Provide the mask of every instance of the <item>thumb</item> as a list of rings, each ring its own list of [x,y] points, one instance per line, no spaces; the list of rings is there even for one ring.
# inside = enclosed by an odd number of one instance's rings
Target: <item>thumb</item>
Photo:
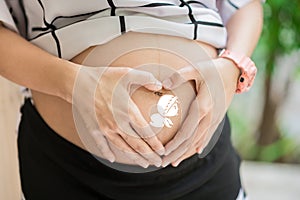
[[[97,118],[93,109],[86,109],[78,110],[74,105],[73,108],[73,114],[75,126],[77,132],[85,148],[94,153],[100,151],[100,155],[107,159],[111,162],[115,162],[115,157],[111,149],[110,148],[109,143],[104,135],[100,129],[97,122]]]
[[[162,83],[164,88],[169,90],[174,89],[186,82],[190,81],[191,80],[195,80],[197,83],[200,78],[200,75],[198,71],[192,66],[188,66],[188,67],[181,68],[181,69],[174,73],[163,81],[163,83]]]
[[[157,79],[156,79],[152,73],[144,71],[133,69],[131,70],[130,70],[129,74],[127,74],[129,82],[129,85],[135,84],[137,85],[141,85],[143,86],[149,90],[153,91],[157,91],[162,89],[162,82]]]

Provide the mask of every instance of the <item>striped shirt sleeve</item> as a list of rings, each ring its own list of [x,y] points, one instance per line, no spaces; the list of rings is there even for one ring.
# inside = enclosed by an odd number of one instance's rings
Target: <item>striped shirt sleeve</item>
[[[16,32],[18,32],[18,30],[10,13],[6,3],[4,0],[0,0],[0,23],[1,21],[3,25],[8,28]]]

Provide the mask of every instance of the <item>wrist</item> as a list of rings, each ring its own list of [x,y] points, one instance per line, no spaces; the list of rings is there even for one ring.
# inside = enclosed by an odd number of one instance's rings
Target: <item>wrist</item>
[[[220,77],[223,83],[223,88],[225,92],[225,102],[226,108],[228,108],[231,102],[233,97],[235,94],[237,88],[237,84],[240,73],[240,70],[236,67],[234,62],[228,59],[219,57],[215,59],[215,65],[218,71]]]
[[[234,52],[224,49],[223,49],[219,55],[219,57],[231,60],[240,71],[240,74],[237,82],[236,93],[241,93],[249,90],[251,87],[253,83],[254,79],[256,75],[257,69],[254,62],[250,58],[243,54],[239,52]]]
[[[57,97],[58,96],[66,101],[70,103],[72,103],[73,90],[75,82],[78,72],[80,68],[80,65],[76,64],[66,60],[62,60],[63,64],[63,66],[60,66],[65,70],[62,70],[61,85],[59,88]]]
[[[219,57],[215,60],[217,61],[217,66],[219,66],[226,75],[227,73],[228,78],[229,78],[234,81],[237,82],[241,72],[240,70],[232,60],[225,58]]]

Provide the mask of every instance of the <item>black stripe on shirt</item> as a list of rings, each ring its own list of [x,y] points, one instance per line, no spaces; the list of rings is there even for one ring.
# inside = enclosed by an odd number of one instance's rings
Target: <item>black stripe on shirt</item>
[[[234,4],[231,0],[227,0],[230,5],[236,9],[239,9],[239,7]]]
[[[50,30],[53,38],[55,40],[57,48],[57,54],[59,58],[63,57],[61,55],[61,48],[59,40],[55,32],[57,30],[56,26],[52,24],[47,22],[46,19],[45,14],[45,10],[44,6],[41,1],[42,0],[38,0],[38,2],[40,5],[43,11],[43,20],[45,26],[47,26],[43,29],[48,30]]]
[[[106,8],[101,10],[86,13],[74,15],[66,16],[58,16],[53,19],[51,23],[52,24],[54,24],[57,20],[62,19],[79,18],[76,20],[73,21],[75,22],[69,23],[68,24],[58,27],[55,28],[59,29],[73,24],[80,22],[81,21],[87,20],[85,19],[93,15],[100,13],[109,9],[111,8]],[[29,40],[32,40],[36,39],[50,32],[48,27],[32,27],[32,31],[47,31],[42,33],[41,33],[34,37]],[[81,17],[87,17],[83,19]]]
[[[204,4],[204,3],[196,1],[188,1],[185,3],[192,4],[199,4],[206,8],[207,8],[209,7]]]
[[[55,31],[53,31],[51,32],[53,39],[54,37],[54,39],[56,43],[58,56],[60,58],[62,58],[61,51],[60,42],[56,34],[55,35]]]
[[[153,7],[168,6],[177,6],[175,4],[167,3],[151,3],[146,5],[140,6],[138,7]]]
[[[91,16],[105,11],[109,9],[110,8],[107,8],[103,9],[91,12],[80,14],[68,16],[58,16],[53,19],[51,23],[55,23],[55,21],[56,21],[63,18],[63,19],[72,18],[86,17],[84,16],[88,17],[87,18]],[[83,20],[85,20],[84,18]],[[77,20],[76,22],[78,22]]]
[[[24,5],[23,0],[19,0],[19,2],[23,16],[24,17],[25,27],[26,31],[25,29],[25,37],[28,38],[28,18],[26,14]]]
[[[193,40],[196,40],[197,39],[197,35],[198,25],[199,24],[195,23],[196,21],[193,15],[193,12],[191,7],[188,3],[183,0],[180,0],[181,4],[179,5],[180,7],[187,6],[188,10],[189,10],[189,14],[188,14],[190,19],[192,23],[193,25],[194,23],[194,35]]]
[[[126,32],[126,30],[125,17],[123,16],[119,16],[120,28],[122,34]]]
[[[200,20],[190,23],[192,24],[198,24],[211,26],[220,27],[224,27],[224,25],[219,23],[204,21],[198,21]]]
[[[116,14],[116,7],[113,2],[113,0],[107,0],[107,1],[111,8],[111,16],[115,16]]]
[[[34,37],[29,39],[31,41],[43,36],[44,35],[45,35],[51,32],[52,31],[49,31],[41,33]],[[38,29],[38,28],[37,27],[37,29]]]

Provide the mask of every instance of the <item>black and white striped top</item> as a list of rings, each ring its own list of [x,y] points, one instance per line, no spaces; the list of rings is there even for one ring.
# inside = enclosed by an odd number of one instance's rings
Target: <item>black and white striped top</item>
[[[18,32],[27,39],[50,53],[66,59],[70,59],[90,46],[102,44],[129,31],[178,36],[186,38],[205,42],[217,48],[222,48],[226,46],[226,30],[224,26],[232,14],[242,6],[246,5],[250,0],[84,0],[0,0],[0,20],[7,27]]]

